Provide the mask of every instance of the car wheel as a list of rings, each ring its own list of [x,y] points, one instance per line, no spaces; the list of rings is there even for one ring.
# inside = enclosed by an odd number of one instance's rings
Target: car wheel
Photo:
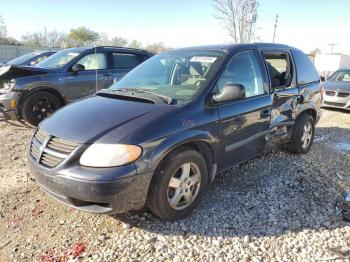
[[[60,99],[55,95],[51,93],[47,92],[38,92],[33,94],[26,98],[23,104],[22,109],[22,116],[25,121],[34,126],[36,126],[43,120],[48,116],[58,109],[62,106]]]
[[[202,155],[197,151],[189,149],[181,149],[175,151],[165,160],[152,180],[148,202],[148,206],[153,213],[165,220],[176,220],[181,219],[189,215],[198,205],[200,203],[207,186],[208,180],[208,174],[206,162]]]
[[[304,154],[308,152],[310,149],[313,143],[315,130],[315,123],[314,119],[311,115],[307,114],[303,114],[298,118],[297,119],[295,124],[292,129],[292,133],[290,141],[287,145],[287,150],[293,153],[300,153]]]

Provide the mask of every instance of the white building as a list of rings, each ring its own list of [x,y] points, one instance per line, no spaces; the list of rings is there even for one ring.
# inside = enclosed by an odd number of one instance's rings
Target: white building
[[[324,76],[328,76],[335,71],[341,68],[350,68],[350,57],[349,55],[337,54],[317,54],[313,57],[311,57],[314,63],[316,68],[320,74],[320,75]]]

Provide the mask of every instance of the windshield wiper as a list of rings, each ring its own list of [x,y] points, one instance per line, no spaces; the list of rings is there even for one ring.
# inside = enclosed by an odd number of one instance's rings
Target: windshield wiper
[[[159,97],[160,98],[161,98],[167,102],[167,104],[171,104],[173,103],[173,99],[171,97],[167,96],[152,92],[147,90],[137,88],[133,88],[130,90],[135,90],[139,92],[148,94]]]
[[[168,104],[172,104],[173,102],[173,98],[163,95],[158,94],[153,92],[138,88],[124,88],[119,89],[115,89],[112,91],[117,92],[123,92],[134,93],[136,90],[136,92],[149,94],[160,98]]]

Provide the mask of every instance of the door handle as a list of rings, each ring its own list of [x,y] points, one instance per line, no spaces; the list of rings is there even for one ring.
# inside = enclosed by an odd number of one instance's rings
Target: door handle
[[[106,77],[110,77],[112,75],[109,73],[107,73],[102,76]]]
[[[265,118],[269,118],[271,116],[272,110],[270,109],[266,109],[262,111],[261,110],[260,117],[260,118],[265,119]]]

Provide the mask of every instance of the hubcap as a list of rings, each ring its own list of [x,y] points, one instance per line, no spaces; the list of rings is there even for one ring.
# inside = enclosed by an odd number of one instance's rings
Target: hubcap
[[[45,118],[49,115],[53,113],[56,109],[56,104],[51,101],[47,98],[40,98],[35,101],[32,110],[32,115],[39,120],[43,120]]]
[[[302,145],[302,146],[305,150],[309,145],[311,143],[313,130],[312,131],[312,126],[310,122],[307,122],[304,127],[304,129],[303,134],[301,139]]]
[[[183,209],[190,205],[195,199],[197,196],[199,191],[201,179],[201,175],[199,169],[196,164],[192,163],[185,163],[178,168],[174,173],[170,180],[167,191],[168,197],[168,201],[171,207],[177,210]]]

